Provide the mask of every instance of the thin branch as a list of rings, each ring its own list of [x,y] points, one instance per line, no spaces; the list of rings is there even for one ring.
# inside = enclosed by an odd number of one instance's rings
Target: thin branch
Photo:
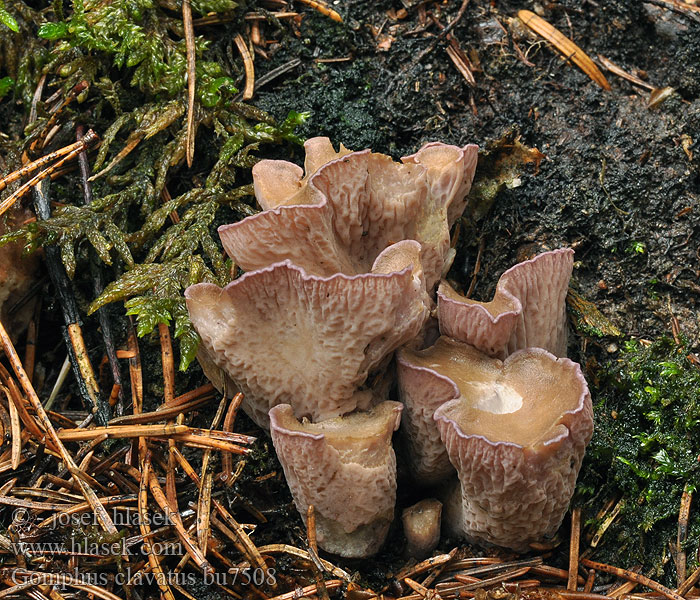
[[[577,591],[578,573],[579,550],[581,523],[581,510],[579,506],[572,510],[571,515],[570,551],[569,558],[569,566],[567,586],[568,591]]]
[[[242,97],[245,100],[250,100],[253,96],[255,88],[255,76],[253,59],[249,50],[241,34],[239,33],[234,38],[234,40],[244,63],[245,75],[245,85]]]
[[[195,145],[195,122],[194,118],[195,106],[196,76],[196,50],[193,24],[190,0],[183,0],[182,7],[183,26],[185,35],[187,67],[188,99],[187,126],[186,157],[188,168],[192,168]]]
[[[97,312],[107,357],[112,371],[113,383],[119,386],[118,393],[119,403],[117,407],[117,414],[123,414],[124,400],[123,387],[120,368],[116,353],[112,330],[106,309],[102,306]],[[78,155],[78,159],[81,177],[84,200],[86,206],[91,204],[93,199],[91,184],[89,180],[91,174],[86,150],[84,148]],[[104,291],[104,284],[101,269],[94,260],[90,260],[90,267],[93,284],[93,292],[96,298]],[[83,127],[79,125],[76,129],[76,136],[78,141],[84,140]]]
[[[657,582],[643,575],[624,569],[586,559],[581,559],[581,564],[587,567],[615,575],[621,578],[641,584],[663,595],[671,600],[684,600],[679,594]]]
[[[99,424],[106,424],[109,416],[109,409],[106,399],[102,398],[100,392],[84,341],[81,329],[79,311],[69,280],[60,258],[60,249],[55,246],[49,246],[44,249],[45,259],[50,278],[59,298],[64,319],[65,327],[63,331],[65,343],[67,347],[82,400],[86,406],[91,408]],[[37,218],[44,220],[50,218],[50,203],[47,194],[48,182],[43,181],[32,189]]]

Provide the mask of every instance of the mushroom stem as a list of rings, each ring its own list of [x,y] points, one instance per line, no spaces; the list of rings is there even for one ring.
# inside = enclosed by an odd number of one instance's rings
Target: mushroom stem
[[[315,508],[317,544],[326,551],[346,557],[364,557],[374,554],[383,542],[393,519],[396,494],[396,460],[391,444],[392,433],[398,428],[402,408],[401,403],[386,401],[366,412],[356,412],[349,415],[315,423],[297,420],[290,405],[280,404],[270,409],[271,436],[298,511],[305,519],[309,505]]]

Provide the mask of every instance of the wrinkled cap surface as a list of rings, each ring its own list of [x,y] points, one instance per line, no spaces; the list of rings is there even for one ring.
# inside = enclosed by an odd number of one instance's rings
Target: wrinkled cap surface
[[[291,162],[280,160],[263,160],[254,165],[253,172],[255,196],[263,210],[268,210],[280,206],[292,204],[305,204],[313,200],[307,198],[307,181],[320,167],[331,161],[352,153],[341,144],[339,152],[335,151],[329,138],[325,137],[316,137],[305,141],[304,146],[306,155],[304,169]]]
[[[316,517],[317,539],[320,546],[327,551],[347,557],[365,557],[375,553],[383,542],[393,517],[396,494],[396,464],[390,438],[399,425],[402,406],[397,402],[382,402],[367,412],[355,412],[349,415],[315,423],[297,420],[291,406],[282,404],[270,409],[271,437],[298,510],[304,519],[310,504],[314,506]]]
[[[400,436],[408,456],[411,476],[415,483],[425,487],[437,484],[454,475],[455,471],[448,457],[433,417],[436,410],[447,401],[459,396],[459,391],[455,383],[447,377],[425,366],[416,359],[422,354],[405,347],[397,352],[396,359],[399,397],[404,406]]]
[[[415,241],[403,241],[387,249],[378,259],[375,272],[351,277],[340,274],[326,278],[310,275],[288,261],[245,274],[223,289],[207,283],[191,286],[185,292],[190,318],[201,338],[207,357],[230,377],[246,398],[246,407],[251,417],[263,427],[267,427],[267,414],[272,405],[290,403],[298,417],[308,417],[315,421],[339,416],[364,405],[357,391],[372,371],[384,363],[395,349],[417,335],[428,314],[428,300],[422,278],[411,269],[421,248]]]
[[[462,510],[460,521],[451,525],[469,538],[521,551],[528,550],[528,544],[555,533],[566,512],[585,450],[593,431],[592,409],[589,392],[579,366],[568,359],[558,358],[539,348],[518,351],[503,361],[489,357],[470,346],[443,337],[430,349],[412,353],[411,362],[422,371],[425,386],[430,386],[430,373],[435,381],[453,381],[455,394],[435,410],[433,417],[450,461],[456,470],[461,484]]]
[[[499,280],[493,300],[489,302],[480,302],[468,299],[458,293],[445,281],[441,282],[438,291],[438,316],[441,333],[451,338],[470,344],[491,356],[503,359],[509,354],[521,349],[532,347],[542,348],[560,357],[566,356],[567,332],[565,300],[573,267],[573,249],[563,248],[541,254],[532,259],[516,265],[505,272]]]
[[[327,138],[315,138],[307,142],[306,178],[298,166],[282,161],[262,161],[253,168],[256,195],[261,205],[269,209],[236,223],[219,227],[222,244],[234,261],[246,271],[255,270],[288,259],[311,274],[329,276],[338,272],[350,275],[368,272],[379,254],[388,246],[401,240],[412,239],[419,242],[427,289],[431,290],[451,260],[449,228],[464,209],[476,166],[478,147],[471,145],[461,148],[440,143],[430,143],[398,164],[385,155],[364,151],[349,153],[343,148],[336,154]]]

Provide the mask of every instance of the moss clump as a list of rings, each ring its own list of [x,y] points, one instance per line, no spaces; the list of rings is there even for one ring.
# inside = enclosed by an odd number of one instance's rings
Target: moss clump
[[[35,149],[37,156],[52,149],[43,145],[49,131],[58,123],[54,148],[75,141],[75,124],[94,129],[103,142],[95,159],[91,201],[85,203],[75,178],[68,187],[54,188],[51,199],[62,204],[49,219],[37,221],[0,238],[0,245],[22,238],[28,250],[51,245],[58,245],[68,277],[80,279],[87,270],[81,269],[94,254],[109,270],[107,288],[89,305],[89,314],[110,302],[126,301],[127,314],[136,315],[139,336],[149,334],[159,323],[174,324],[174,334],[180,343],[180,367],[184,371],[194,358],[199,338],[190,323],[182,292],[185,287],[205,280],[224,286],[231,278],[231,264],[223,258],[214,230],[223,220],[236,220],[255,212],[249,174],[262,144],[301,143],[294,130],[308,115],[291,111],[279,125],[264,111],[237,101],[233,95],[242,80],[242,66],[225,58],[227,40],[243,30],[242,17],[232,0],[191,0],[195,14],[228,13],[225,26],[229,31],[208,39],[198,34],[194,40],[196,94],[191,107],[192,128],[188,128],[187,55],[181,2],[73,0],[64,10],[63,2],[38,12],[18,0],[12,4],[19,17],[15,23],[26,43],[0,25],[0,41],[8,75],[0,80],[0,98],[13,90],[28,111],[42,76],[45,89],[59,87],[58,95],[66,99],[62,113],[52,113],[54,105],[36,101],[36,113],[24,132],[1,149],[18,157]],[[189,134],[197,153],[191,167],[184,168]]]
[[[695,489],[700,469],[700,371],[688,358],[688,346],[665,337],[649,345],[633,340],[625,342],[618,362],[604,370],[594,390],[595,433],[588,451],[577,490],[577,501],[587,507],[589,522],[597,529],[596,514],[612,497],[622,499],[621,513],[603,536],[596,553],[597,557],[623,566],[644,565],[645,574],[651,567],[655,576],[675,586],[675,567],[669,553],[669,542],[675,543],[678,533],[678,515],[684,489],[692,493]],[[688,566],[692,568],[700,531],[700,515],[693,510],[683,548],[688,550]]]

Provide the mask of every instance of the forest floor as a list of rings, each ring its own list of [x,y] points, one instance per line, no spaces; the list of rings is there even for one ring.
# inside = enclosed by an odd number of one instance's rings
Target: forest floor
[[[584,504],[582,550],[594,559],[641,572],[674,587],[699,565],[700,513],[694,500],[686,533],[676,541],[680,495],[689,500],[698,469],[688,481],[673,470],[622,474],[626,464],[616,459],[626,448],[614,446],[621,404],[640,390],[664,386],[671,361],[685,371],[681,396],[698,403],[700,319],[700,3],[681,10],[673,0],[565,0],[553,2],[497,0],[336,0],[331,6],[343,18],[340,23],[302,2],[294,3],[302,18],[261,26],[261,35],[276,39],[255,59],[256,79],[264,82],[250,101],[282,122],[290,111],[308,111],[311,117],[296,131],[303,137],[324,136],[355,151],[368,148],[397,158],[413,153],[428,141],[480,145],[481,152],[473,195],[455,234],[457,254],[448,279],[477,300],[490,300],[501,272],[541,251],[566,246],[575,249],[572,324],[568,355],[582,364],[592,391],[597,427],[575,504]],[[258,519],[254,537],[256,545],[287,544],[304,549],[307,532],[294,507],[269,439],[241,414],[235,431],[260,437],[236,485],[215,492],[240,511]],[[412,591],[394,576],[407,565],[400,523],[395,523],[380,556],[363,562],[329,558],[357,581],[355,600],[370,598],[364,587],[398,596]],[[611,88],[606,90],[516,17],[521,9],[535,12],[600,64],[612,63],[639,80],[637,84],[602,68]],[[317,572],[290,556],[276,562],[283,589],[319,581]],[[43,341],[56,349],[61,344],[55,299],[46,298],[42,315]],[[569,516],[546,558],[548,565],[568,568]],[[145,360],[146,396],[160,397],[158,342],[151,344],[152,365]],[[265,156],[303,163],[303,147],[287,144],[265,149]],[[438,549],[446,554],[458,546],[460,558],[484,556],[484,550],[444,537]],[[195,366],[176,379],[180,394],[206,382]],[[397,514],[422,494],[400,479]],[[121,305],[108,308],[121,343],[126,338]],[[46,373],[54,378],[65,354],[63,349],[46,358]],[[0,109],[16,130],[24,117],[6,102]],[[220,591],[202,584],[188,589],[197,597],[220,597]],[[667,493],[669,503],[655,512],[640,505],[652,503],[653,494]],[[94,320],[85,331],[91,349],[100,345]],[[174,169],[171,191],[193,178]],[[281,7],[277,0],[246,3],[245,9]],[[697,453],[698,437],[671,446]],[[200,414],[193,424],[208,428],[212,414]],[[637,423],[625,433],[631,440],[645,433]],[[589,545],[595,532],[604,536],[595,552]],[[619,518],[601,530],[606,515],[619,512]],[[220,23],[198,30],[215,37]],[[621,484],[643,474],[650,482]],[[199,141],[204,161],[215,162]],[[607,593],[609,581],[593,591]],[[86,282],[78,295],[90,296]]]

